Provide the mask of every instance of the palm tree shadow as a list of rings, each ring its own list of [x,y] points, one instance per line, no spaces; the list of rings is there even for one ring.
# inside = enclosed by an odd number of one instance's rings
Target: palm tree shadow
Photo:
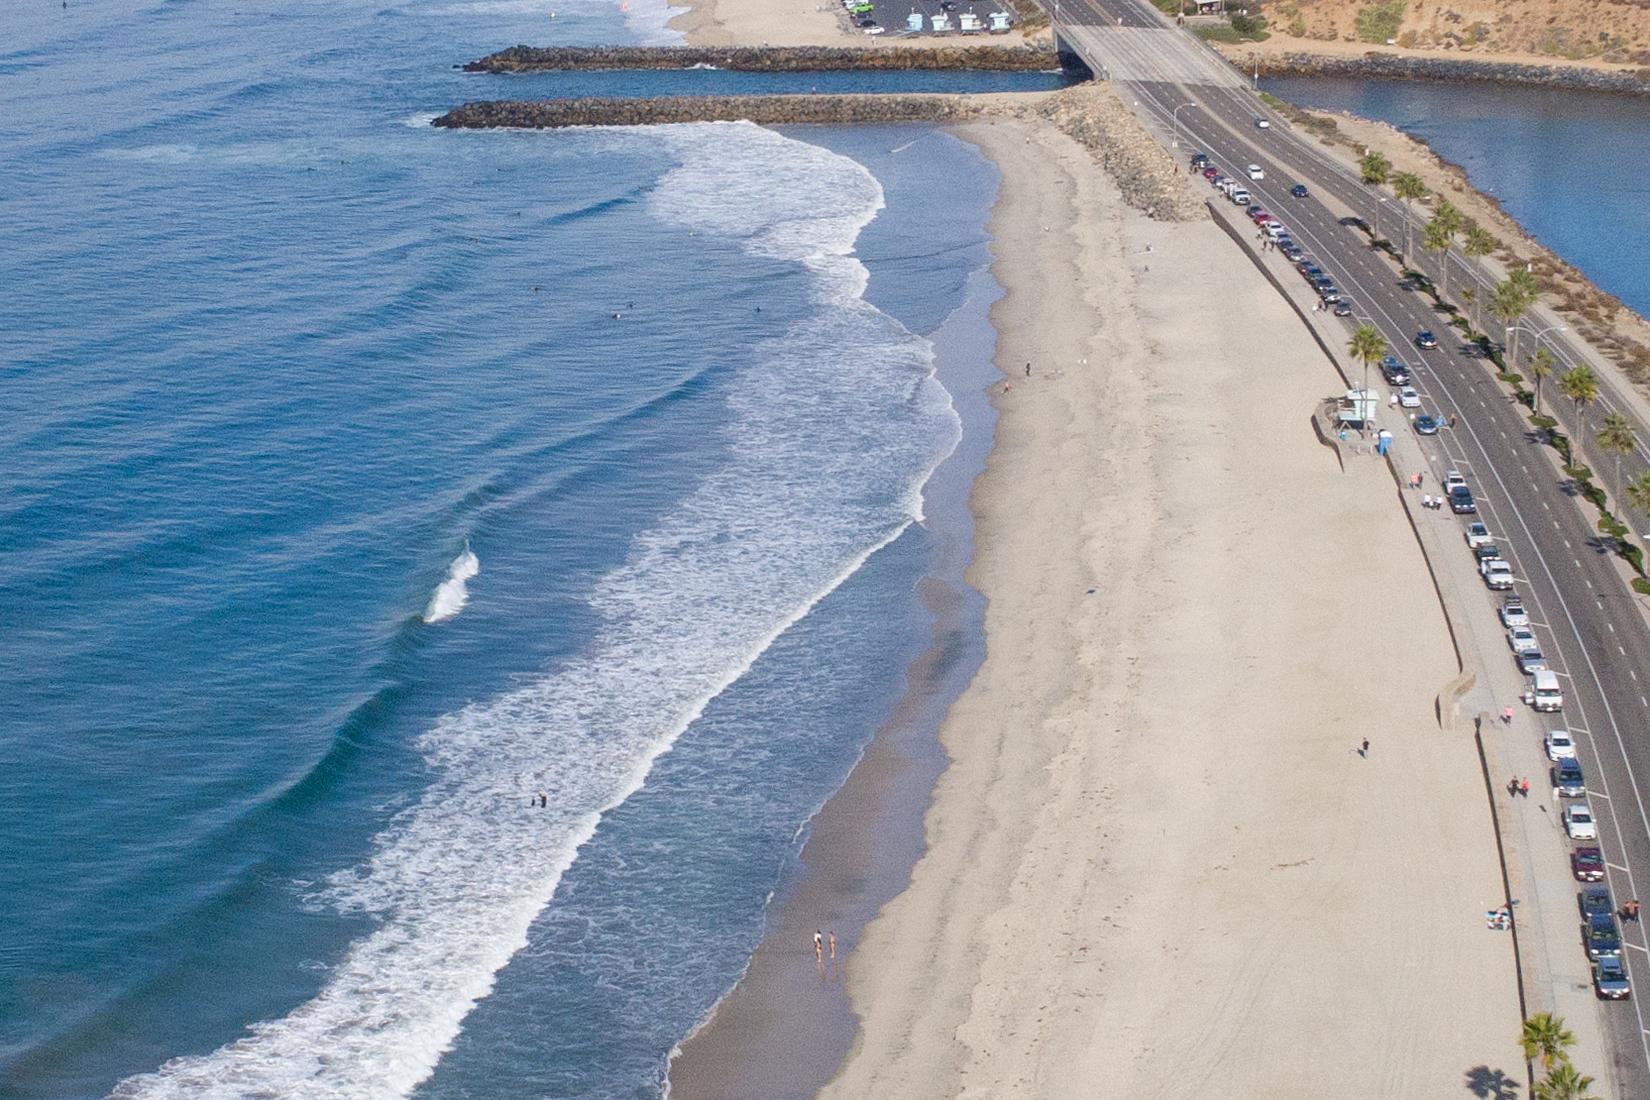
[[[1503,1070],[1490,1068],[1486,1065],[1480,1065],[1465,1071],[1465,1086],[1472,1095],[1487,1100],[1517,1100],[1520,1086],[1518,1081],[1510,1077]]]

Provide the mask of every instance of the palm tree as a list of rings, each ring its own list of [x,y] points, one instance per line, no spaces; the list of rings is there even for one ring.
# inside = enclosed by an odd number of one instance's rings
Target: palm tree
[[[1628,483],[1624,488],[1624,498],[1641,512],[1650,514],[1650,472],[1646,472]]]
[[[1518,321],[1533,303],[1527,285],[1515,278],[1509,277],[1496,285],[1490,296],[1489,310],[1492,315],[1502,322],[1510,337],[1508,344],[1510,362],[1516,362]]]
[[[1620,467],[1622,457],[1635,451],[1637,440],[1631,421],[1624,415],[1618,412],[1612,412],[1606,415],[1595,438],[1601,449],[1614,458],[1614,481],[1619,509],[1623,490]]]
[[[1598,378],[1588,365],[1582,364],[1570,369],[1560,377],[1559,388],[1564,395],[1572,400],[1577,410],[1579,424],[1578,433],[1586,431],[1585,407],[1597,400],[1599,388]]]
[[[1382,153],[1372,151],[1363,156],[1358,163],[1364,183],[1377,186],[1383,185],[1388,181],[1391,170],[1391,163]]]
[[[1426,250],[1440,253],[1440,282],[1443,296],[1448,299],[1448,266],[1449,256],[1464,220],[1460,210],[1446,200],[1442,200],[1424,230],[1423,245]]]
[[[1412,201],[1425,198],[1429,192],[1421,178],[1416,173],[1406,172],[1392,177],[1392,183],[1396,196],[1404,202],[1406,214],[1405,225],[1405,249],[1404,256],[1407,261],[1412,245],[1410,219]]]
[[[1594,1079],[1582,1074],[1566,1062],[1550,1069],[1544,1079],[1533,1086],[1531,1092],[1532,1100],[1599,1100],[1589,1092]]]
[[[1543,346],[1538,346],[1528,365],[1528,369],[1535,381],[1534,402],[1534,412],[1539,416],[1543,380],[1552,373],[1555,362],[1553,355]]]
[[[1364,371],[1363,389],[1366,399],[1368,392],[1368,371],[1370,366],[1387,354],[1387,344],[1385,340],[1374,326],[1366,323],[1358,326],[1352,335],[1347,349],[1352,358],[1363,363]]]
[[[1562,1018],[1550,1013],[1536,1013],[1525,1020],[1519,1041],[1527,1061],[1540,1061],[1544,1069],[1549,1071],[1557,1064],[1569,1065],[1568,1049],[1576,1043],[1575,1035],[1567,1029]]]
[[[1491,254],[1499,247],[1499,243],[1493,235],[1478,225],[1469,223],[1464,229],[1463,254],[1469,259],[1478,259]],[[1471,305],[1475,304],[1477,296],[1475,290],[1470,298],[1465,290],[1461,292]],[[1475,308],[1474,313],[1474,327],[1481,327]]]

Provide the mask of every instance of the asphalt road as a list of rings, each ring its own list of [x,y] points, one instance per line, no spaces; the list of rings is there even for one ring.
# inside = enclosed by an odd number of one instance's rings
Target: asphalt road
[[[1604,546],[1568,483],[1556,474],[1522,411],[1496,382],[1491,365],[1462,344],[1424,295],[1401,288],[1395,267],[1321,201],[1327,196],[1373,225],[1375,198],[1356,178],[1286,126],[1240,83],[1198,76],[1212,52],[1188,35],[1174,31],[1136,0],[1061,0],[1063,27],[1079,12],[1082,25],[1097,28],[1153,21],[1162,34],[1117,36],[1120,54],[1104,43],[1106,68],[1135,77],[1118,82],[1165,131],[1181,136],[1175,154],[1184,169],[1193,150],[1207,152],[1225,174],[1242,178],[1245,164],[1260,163],[1267,179],[1245,183],[1257,201],[1279,217],[1357,305],[1352,322],[1374,323],[1409,366],[1427,411],[1458,417],[1458,427],[1440,436],[1449,466],[1463,472],[1477,497],[1480,513],[1515,569],[1542,648],[1567,692],[1565,710],[1551,722],[1576,732],[1617,900],[1643,898],[1650,889],[1650,746],[1642,733],[1650,722],[1650,632]],[[1642,925],[1626,925],[1627,963],[1638,994],[1631,1002],[1604,1007],[1616,1084],[1623,1097],[1650,1097],[1650,1017],[1639,998],[1650,996],[1650,957]],[[1412,339],[1422,328],[1434,331],[1443,345],[1436,351],[1420,352]],[[1296,181],[1307,184],[1313,197],[1297,200],[1287,193]],[[1381,213],[1387,236],[1394,237],[1394,202]],[[1154,70],[1176,73],[1173,81],[1145,79]],[[1258,115],[1272,119],[1270,130],[1255,127]]]

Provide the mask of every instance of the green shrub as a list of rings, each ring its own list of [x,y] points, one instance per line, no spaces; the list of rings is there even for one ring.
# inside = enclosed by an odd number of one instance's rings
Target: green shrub
[[[1558,451],[1567,469],[1572,456],[1571,444],[1568,437],[1557,431],[1551,431],[1548,442]]]
[[[1363,41],[1382,44],[1398,36],[1407,0],[1385,0],[1366,7],[1359,12],[1356,18],[1357,34]]]
[[[1637,592],[1644,595],[1650,595],[1650,581],[1643,576],[1632,577],[1631,584],[1632,588]]]
[[[1543,414],[1531,415],[1530,419],[1533,426],[1541,430],[1550,431],[1557,426],[1556,418]]]
[[[1583,494],[1589,501],[1602,510],[1606,507],[1607,501],[1606,495],[1602,488],[1589,480],[1579,481],[1579,486]]]
[[[1599,531],[1617,540],[1621,540],[1629,533],[1629,529],[1612,515],[1605,513],[1598,518],[1597,525]]]

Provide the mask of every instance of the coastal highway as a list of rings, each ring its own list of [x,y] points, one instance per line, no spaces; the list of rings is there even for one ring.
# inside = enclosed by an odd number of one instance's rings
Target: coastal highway
[[[1480,513],[1517,571],[1518,587],[1538,623],[1537,634],[1567,692],[1564,712],[1551,720],[1576,732],[1610,869],[1609,883],[1618,900],[1650,896],[1650,661],[1650,629],[1591,522],[1590,511],[1556,472],[1522,412],[1495,379],[1491,365],[1461,343],[1423,294],[1402,289],[1394,265],[1371,249],[1364,233],[1341,223],[1346,212],[1375,223],[1376,198],[1347,170],[1271,114],[1224,60],[1137,0],[1060,0],[1058,18],[1061,37],[1099,75],[1111,78],[1160,134],[1179,137],[1174,153],[1184,172],[1191,151],[1204,150],[1225,173],[1242,179],[1245,164],[1260,164],[1267,178],[1245,183],[1258,202],[1277,215],[1357,305],[1353,321],[1373,323],[1412,369],[1427,410],[1458,418],[1457,427],[1439,436],[1447,467],[1462,470],[1478,498]],[[1643,926],[1628,924],[1626,960],[1637,990],[1632,1002],[1603,1007],[1616,1091],[1623,1097],[1650,1096],[1650,1012],[1641,1006],[1650,994],[1650,958]],[[1438,333],[1442,346],[1431,352],[1418,351],[1412,339],[1423,328]],[[1303,201],[1288,195],[1294,182],[1305,183],[1313,194]],[[1197,287],[1187,287],[1187,308],[1195,310]],[[1417,861],[1438,858],[1442,853],[1416,852]],[[1262,115],[1273,120],[1269,130],[1255,126]],[[1509,654],[1483,654],[1484,660],[1511,659]],[[1266,256],[1282,270],[1282,257]]]

